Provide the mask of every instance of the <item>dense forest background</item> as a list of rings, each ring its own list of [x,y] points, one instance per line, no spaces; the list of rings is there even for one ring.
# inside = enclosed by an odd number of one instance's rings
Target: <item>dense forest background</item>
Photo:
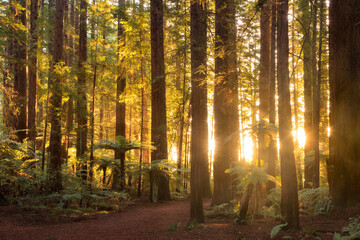
[[[0,204],[32,201],[33,206],[39,202],[62,207],[89,205],[96,209],[105,201],[115,203],[130,196],[146,194],[154,202],[184,197],[190,192],[190,217],[198,222],[204,222],[202,197],[212,197],[212,205],[235,206],[239,222],[268,208],[266,213],[279,212],[290,227],[299,227],[299,208],[318,213],[329,213],[334,206],[350,206],[360,201],[360,147],[360,93],[360,1],[354,0],[247,0],[186,0],[182,1],[172,0],[45,0],[2,0],[0,4],[0,77],[1,81],[0,122]]]

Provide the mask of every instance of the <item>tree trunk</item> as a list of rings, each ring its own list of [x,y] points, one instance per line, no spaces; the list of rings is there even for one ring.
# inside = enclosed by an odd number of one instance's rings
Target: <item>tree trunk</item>
[[[295,129],[296,134],[294,142],[295,146],[295,155],[296,166],[298,183],[298,189],[301,190],[303,189],[303,181],[302,166],[299,152],[296,149],[300,148],[299,147],[299,142],[298,138],[299,130],[299,120],[298,111],[299,107],[298,96],[298,86],[296,70],[295,57],[296,56],[295,51],[296,53],[295,46],[295,22],[293,19],[292,24],[292,47],[291,45],[292,51],[292,76],[294,89],[293,90],[294,111]],[[293,5],[292,8],[292,14],[294,20],[295,18],[295,5]]]
[[[309,7],[309,0],[301,0],[299,7],[301,11],[301,17],[303,40],[303,55],[304,77],[304,103],[305,107],[304,120],[304,126],[306,138],[305,147],[304,170],[304,174],[305,180],[304,187],[308,188],[312,187],[313,171],[312,164],[313,166],[313,160],[312,162],[313,155],[312,118],[312,76],[313,78],[311,62],[312,64],[311,33],[311,19]]]
[[[87,145],[87,135],[88,131],[87,122],[88,115],[87,108],[86,85],[87,77],[86,71],[87,53],[87,0],[80,0],[80,10],[79,43],[79,59],[78,66],[79,70],[78,75],[78,83],[77,110],[77,121],[78,121],[76,149],[77,150],[76,155],[80,163],[80,171],[78,174],[83,180],[87,180],[87,161],[86,157]]]
[[[164,59],[164,45],[163,22],[163,0],[151,0],[150,4],[151,16],[151,80],[152,78],[151,87],[151,101],[152,108],[151,131],[151,140],[156,148],[151,154],[151,161],[154,162],[168,158],[167,147],[166,120],[165,72]],[[170,200],[169,180],[167,175],[159,169],[152,169],[150,172],[150,200],[153,202],[164,200]]]
[[[360,127],[359,123],[360,119],[360,110],[359,106],[360,98],[360,38],[360,1],[354,0],[333,0],[330,4],[330,68],[331,126],[330,167],[334,171],[332,176],[331,191],[335,204],[339,206],[345,206],[359,202],[360,196],[359,194],[360,178],[359,172],[360,168],[359,155],[360,157]]]
[[[23,142],[26,137],[27,121],[27,113],[26,109],[27,101],[27,84],[26,61],[26,45],[27,47],[26,32],[21,30],[18,35],[14,45],[15,54],[14,75],[15,105],[16,103],[17,112],[15,121],[13,121],[14,127],[17,131],[16,133],[19,142]],[[26,0],[21,0],[20,4],[23,9],[19,11],[17,17],[22,25],[26,27]]]
[[[37,94],[36,90],[37,86],[37,66],[38,62],[37,57],[37,52],[38,46],[37,48],[38,40],[37,26],[38,12],[38,0],[31,0],[30,28],[29,63],[28,78],[29,76],[28,101],[28,127],[29,131],[28,133],[28,137],[31,142],[31,146],[35,152],[36,130],[36,100]]]
[[[271,33],[271,57],[270,80],[269,93],[270,97],[269,102],[269,112],[270,110],[269,119],[270,124],[276,124],[276,108],[275,104],[276,82],[276,57],[275,53],[276,45],[276,31],[277,19],[276,15],[277,7],[276,0],[272,0]],[[276,163],[278,158],[277,145],[275,137],[270,136],[269,148],[268,155],[269,153],[268,160],[268,169],[267,173],[272,176],[276,177]],[[275,183],[270,180],[267,184],[267,190],[268,192],[275,187]]]
[[[232,29],[234,16],[231,8],[235,6],[233,0],[222,1],[218,0],[215,3],[215,34],[216,38],[215,47],[215,73],[216,81],[214,93],[215,146],[214,159],[214,185],[213,204],[229,203],[232,197],[230,175],[224,171],[233,166],[234,163],[238,161],[238,148],[239,144],[238,133],[239,129],[238,96],[238,85],[236,75],[233,71],[236,71],[236,65],[234,65],[234,46],[235,42],[230,42],[234,29]]]
[[[259,99],[260,103],[259,110],[259,117],[260,121],[258,133],[258,152],[259,161],[263,161],[263,163],[268,163],[268,146],[266,146],[265,141],[266,134],[265,129],[265,123],[268,123],[270,110],[270,105],[269,101],[270,97],[270,84],[271,62],[271,0],[265,0],[261,8],[260,25],[261,38],[260,39],[260,68],[259,91]]]
[[[61,86],[62,78],[60,74],[55,72],[55,68],[60,67],[63,60],[63,41],[64,37],[63,33],[64,5],[64,0],[56,0],[56,15],[55,24],[53,64],[51,65],[52,82],[50,82],[50,90],[52,94],[50,101],[51,107],[50,111],[51,121],[50,144],[49,148],[50,156],[48,171],[48,187],[51,192],[59,192],[62,188],[62,180],[61,167],[62,163],[61,154],[61,118],[62,94],[62,88]]]
[[[126,85],[126,81],[125,68],[123,65],[123,58],[120,53],[125,45],[125,35],[124,28],[121,22],[125,17],[125,0],[119,0],[118,27],[118,53],[119,51],[118,60],[117,79],[116,102],[116,122],[115,137],[121,136],[125,138],[126,128],[125,118],[126,106],[124,101],[120,102],[120,96],[124,93]],[[121,152],[116,150],[115,153],[115,159],[120,160],[120,169],[115,168],[113,172],[113,182],[112,189],[118,189],[123,190],[125,186],[125,152]]]
[[[318,188],[320,183],[320,157],[319,140],[320,108],[320,85],[318,80],[317,65],[317,29],[316,31],[317,25],[317,16],[318,2],[317,0],[313,0],[312,11],[312,20],[313,24],[312,29],[313,33],[312,44],[312,62],[313,84],[313,97],[312,101],[313,105],[312,107],[313,111],[312,117],[313,131],[312,135],[313,139],[313,148],[314,154],[312,168],[312,188]],[[321,56],[320,59],[321,62]]]
[[[96,21],[95,16],[92,16],[91,31],[91,37],[92,41],[96,41],[95,46],[95,51],[93,52],[92,61],[93,80],[92,93],[92,100],[90,108],[90,157],[89,162],[90,160],[89,167],[89,181],[92,182],[94,173],[93,170],[95,160],[94,155],[94,149],[95,127],[95,95],[96,91],[97,71],[97,54],[98,48],[97,39],[95,39],[95,27]],[[95,7],[96,3],[96,0],[93,0],[93,4]]]
[[[299,228],[299,217],[298,198],[296,172],[294,153],[292,130],[290,96],[289,81],[289,64],[288,60],[289,56],[288,18],[288,0],[279,0],[277,13],[278,18],[277,27],[277,38],[278,54],[277,59],[278,64],[277,68],[278,76],[278,85],[279,105],[278,109],[279,121],[280,151],[281,169],[281,212],[287,223],[290,228]]]
[[[202,0],[191,1],[191,113],[192,117],[191,126],[191,143],[190,152],[191,174],[190,218],[195,220],[199,223],[204,223],[203,205],[202,198],[205,192],[206,191],[202,188],[209,187],[209,179],[207,179],[207,184],[202,180],[207,176],[203,176],[204,172],[208,170],[208,135],[207,112],[207,93],[206,72],[207,58],[206,54],[207,46],[207,26],[206,3],[202,3]]]

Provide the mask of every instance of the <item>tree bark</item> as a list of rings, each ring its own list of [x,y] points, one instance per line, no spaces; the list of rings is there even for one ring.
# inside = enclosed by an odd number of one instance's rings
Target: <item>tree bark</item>
[[[313,131],[312,135],[313,139],[313,143],[314,153],[312,168],[312,188],[318,188],[320,183],[320,157],[319,140],[320,108],[320,86],[318,77],[317,62],[317,22],[318,2],[317,0],[313,0],[312,11],[312,29],[313,33],[312,42],[312,61],[313,83],[313,97],[312,101],[313,105],[312,107],[313,111],[312,117]],[[321,62],[321,55],[320,60]]]
[[[359,105],[360,99],[360,24],[360,1],[354,0],[333,0],[330,4],[330,68],[331,128],[330,165],[332,177],[331,186],[331,194],[336,205],[341,206],[346,206],[359,202],[360,196],[358,191],[360,184],[360,161],[359,163],[360,150],[359,146],[360,142],[360,109]]]
[[[304,103],[305,107],[304,118],[304,127],[306,138],[305,145],[304,172],[304,176],[305,180],[304,185],[305,188],[312,188],[313,170],[313,139],[312,132],[313,134],[312,115],[313,112],[312,107],[312,76],[313,78],[312,69],[312,62],[311,23],[311,19],[309,5],[309,0],[301,0],[299,7],[301,11],[301,20],[303,39],[303,55],[304,77]]]
[[[118,54],[117,79],[116,102],[116,121],[115,138],[119,136],[125,137],[126,131],[126,125],[125,121],[126,117],[125,113],[126,111],[126,106],[124,101],[120,101],[121,95],[125,92],[126,82],[125,67],[123,66],[124,56],[122,56],[123,49],[125,45],[125,35],[124,28],[121,22],[125,17],[125,0],[119,0],[118,26]],[[121,152],[117,150],[115,152],[115,159],[120,160],[120,169],[116,168],[113,171],[113,183],[112,188],[115,189],[123,190],[125,186],[125,152]]]
[[[290,96],[289,81],[289,64],[288,60],[289,56],[288,18],[288,0],[278,0],[278,6],[277,15],[278,19],[277,26],[277,38],[278,54],[277,59],[278,64],[277,68],[278,78],[278,85],[279,105],[278,109],[279,121],[280,150],[281,170],[281,182],[282,186],[281,191],[281,212],[287,223],[290,228],[299,228],[299,217],[298,198],[296,172],[294,153],[294,148],[292,130]]]
[[[238,148],[239,144],[238,133],[239,129],[238,96],[238,84],[236,76],[233,71],[237,70],[234,64],[234,48],[232,45],[236,42],[230,42],[234,29],[232,29],[234,16],[232,16],[231,8],[235,6],[232,0],[221,1],[217,0],[215,3],[215,34],[216,38],[215,47],[215,76],[216,80],[214,94],[215,147],[214,158],[214,186],[213,203],[214,205],[230,202],[232,196],[230,175],[224,171],[230,168],[238,159]]]
[[[276,0],[272,0],[271,19],[271,49],[270,78],[269,93],[270,97],[269,102],[269,122],[272,124],[276,124],[276,108],[275,104],[276,82],[276,56],[275,52],[276,48],[276,31],[277,19],[276,15],[277,7]],[[267,173],[272,176],[276,177],[276,164],[278,157],[277,146],[276,139],[271,136],[270,138],[268,155],[268,169]],[[275,183],[270,180],[267,184],[267,190],[268,192],[275,187]]]
[[[87,52],[87,0],[81,0],[80,3],[79,38],[79,48],[78,55],[79,53],[78,71],[78,85],[77,110],[77,117],[78,125],[77,130],[76,155],[79,161],[80,165],[80,170],[78,174],[83,180],[87,180],[87,161],[86,157],[87,147],[87,137],[88,129],[87,124],[88,114],[87,107],[86,86],[87,76],[86,72]]]
[[[14,47],[15,53],[14,76],[14,82],[15,100],[16,108],[18,109],[17,113],[15,117],[15,121],[13,121],[14,127],[17,131],[16,133],[19,142],[23,142],[27,135],[26,131],[27,127],[27,111],[26,107],[27,103],[27,82],[26,63],[27,59],[26,48],[27,44],[26,35],[26,31],[20,31],[15,42]],[[26,0],[21,0],[20,4],[23,9],[18,12],[17,18],[22,26],[26,27]]]
[[[151,125],[151,140],[156,148],[151,154],[151,161],[154,162],[168,158],[167,148],[166,119],[165,73],[164,58],[164,45],[163,22],[163,0],[150,0],[151,20],[151,80],[152,78],[151,87],[151,104],[152,108]],[[164,200],[170,200],[169,180],[167,175],[159,169],[152,169],[150,172],[150,200],[153,202]]]
[[[31,0],[30,28],[29,61],[29,67],[28,74],[29,82],[28,95],[29,93],[28,100],[28,127],[29,131],[28,133],[28,137],[31,142],[31,146],[35,152],[36,130],[36,104],[37,90],[36,92],[37,84],[37,66],[38,62],[37,58],[38,40],[37,26],[38,12],[38,0]]]
[[[57,73],[55,70],[55,68],[62,66],[63,56],[63,41],[64,37],[63,33],[64,5],[64,0],[56,0],[56,13],[54,37],[54,44],[53,63],[51,67],[51,72],[52,76],[50,84],[50,90],[52,94],[50,101],[50,111],[51,123],[50,142],[49,151],[50,155],[48,171],[48,187],[50,192],[59,192],[62,188],[62,180],[61,167],[62,163],[61,154],[61,117],[62,95],[62,88],[61,86],[62,78],[61,74]]]
[[[206,4],[200,0],[191,2],[191,86],[191,113],[192,117],[191,126],[191,143],[190,152],[191,174],[190,218],[190,219],[194,219],[199,223],[204,223],[203,205],[202,198],[205,192],[206,191],[202,188],[209,187],[209,179],[204,183],[205,176],[203,176],[204,172],[208,171],[208,135],[207,112],[207,89],[206,76],[207,56],[206,52],[207,48],[207,25]]]
[[[265,0],[261,8],[260,25],[260,30],[261,34],[260,39],[260,68],[259,91],[259,118],[260,120],[258,134],[258,152],[259,161],[263,161],[263,163],[268,164],[268,156],[269,146],[266,146],[265,141],[266,134],[265,129],[265,124],[269,122],[270,106],[270,84],[271,62],[271,0]]]

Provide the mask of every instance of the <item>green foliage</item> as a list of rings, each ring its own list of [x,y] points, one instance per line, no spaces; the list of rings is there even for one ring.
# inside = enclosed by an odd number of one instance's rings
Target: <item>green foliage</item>
[[[188,223],[186,227],[186,231],[190,232],[191,231],[195,230],[197,228],[204,228],[202,227],[204,226],[199,223],[198,222],[196,219],[191,219]]]
[[[328,215],[330,214],[333,208],[333,205],[331,197],[329,197],[328,187],[321,187],[319,188],[307,188],[300,191],[299,190],[299,194],[300,206],[301,210],[308,214],[315,215],[325,214]]]
[[[168,227],[168,231],[174,232],[178,230],[180,226],[180,223],[176,224],[172,224]]]
[[[276,225],[271,231],[270,236],[271,239],[275,237],[280,231],[282,228],[287,226],[287,223],[283,224]]]
[[[342,233],[346,233],[350,235],[348,236],[341,236],[341,234],[337,233],[335,233],[334,238],[334,240],[346,240],[359,239],[360,237],[360,216],[359,216],[348,219],[350,222],[348,226],[343,227],[342,232]]]

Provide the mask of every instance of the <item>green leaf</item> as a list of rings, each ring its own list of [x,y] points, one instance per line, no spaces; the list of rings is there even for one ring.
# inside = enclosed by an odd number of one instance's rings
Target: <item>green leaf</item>
[[[287,223],[283,224],[280,224],[275,226],[271,231],[270,235],[271,239],[275,237],[280,231],[282,228],[288,225]]]

